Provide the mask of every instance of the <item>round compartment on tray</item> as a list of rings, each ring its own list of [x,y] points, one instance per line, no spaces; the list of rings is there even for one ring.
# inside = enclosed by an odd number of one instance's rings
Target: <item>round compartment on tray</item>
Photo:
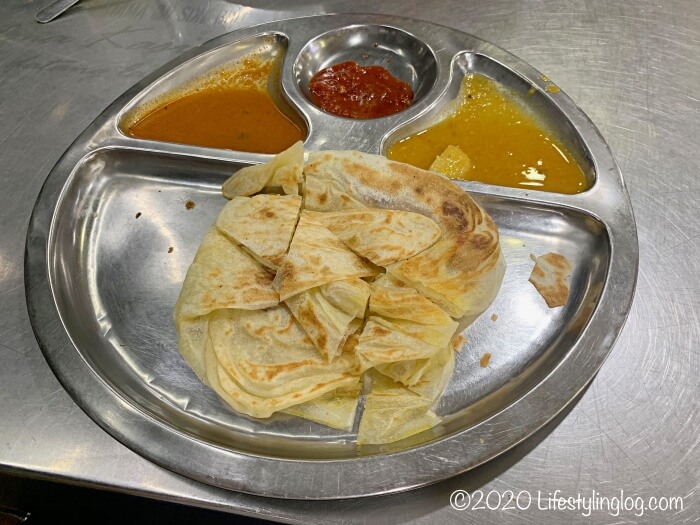
[[[350,61],[362,67],[371,66],[380,66],[386,69],[393,77],[408,84],[413,92],[413,101],[408,107],[414,105],[428,93],[434,85],[437,75],[437,61],[431,49],[423,42],[407,32],[391,27],[380,25],[351,25],[324,33],[310,41],[299,54],[294,65],[294,74],[298,88],[311,103],[318,108],[310,89],[310,82],[318,72],[332,66]]]

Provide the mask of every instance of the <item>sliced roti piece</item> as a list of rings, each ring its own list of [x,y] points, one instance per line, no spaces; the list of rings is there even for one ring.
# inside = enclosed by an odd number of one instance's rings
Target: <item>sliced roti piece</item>
[[[441,175],[374,155],[351,151],[309,152],[309,160],[304,169],[307,186],[305,200],[308,209],[323,211],[335,211],[364,207],[412,211],[432,219],[442,230],[441,239],[425,250],[407,259],[388,265],[387,272],[410,285],[440,306],[454,318],[473,317],[483,312],[496,295],[502,281],[505,265],[500,248],[497,227],[485,211],[465,192],[451,181]],[[319,181],[332,182],[333,193],[321,187]]]
[[[348,192],[342,181],[335,178],[332,172],[325,169],[325,165],[321,164],[318,170],[313,160],[305,165],[304,170],[304,182],[303,187],[305,202],[304,204],[305,210],[324,212],[352,209],[360,209],[368,207]],[[310,153],[310,161],[312,153]]]
[[[372,392],[367,395],[357,437],[357,445],[374,444],[382,444],[398,441],[432,428],[441,422],[441,418],[431,411],[427,400],[385,377],[378,374],[372,376]]]
[[[271,307],[279,303],[279,295],[272,285],[273,277],[255,260],[213,227],[205,236],[192,264],[188,270],[175,309],[176,321],[181,318],[193,318],[205,315],[214,310],[225,308],[234,308],[251,310]]]
[[[470,252],[469,246],[461,246],[459,241],[445,240],[437,243],[423,252],[407,260],[396,263],[387,267],[387,273],[405,282],[439,305],[453,317],[458,318],[480,315],[493,300],[499,289],[505,272],[505,261],[500,251],[494,253],[495,257],[491,257],[485,260],[478,266],[470,270],[464,269],[456,273],[447,261],[456,259],[459,251]]]
[[[218,363],[216,376],[221,387],[227,396],[223,398],[240,412],[255,417],[265,418],[280,410],[305,402],[337,389],[356,385],[360,375],[356,359],[352,354],[343,353],[330,364],[322,357],[285,307],[281,305],[265,310],[256,311],[236,310],[219,310],[210,314],[209,333],[212,348]]]
[[[299,141],[289,148],[275,156],[273,160],[267,163],[244,167],[231,176],[222,186],[222,193],[226,198],[231,199],[236,196],[249,196],[260,192],[264,189],[279,189],[286,194],[296,195],[299,191],[299,186],[302,182],[304,155],[303,143]]]
[[[537,257],[533,254],[529,255],[535,264],[531,273],[529,280],[535,287],[546,302],[549,308],[553,308],[565,305],[568,299],[569,291],[568,278],[572,270],[572,266],[567,258],[557,253],[553,252]]]
[[[387,275],[381,275],[371,284],[372,292],[369,304],[369,308],[372,315],[380,316],[392,324],[392,326],[434,346],[441,347],[447,346],[458,327],[458,323],[451,318],[444,310],[412,288]]]
[[[300,196],[283,196],[271,194],[263,194],[250,197],[234,197],[222,210],[216,220],[216,228],[237,243],[244,246],[264,265],[275,270],[283,260],[292,238],[299,215],[302,201]]]
[[[350,279],[330,282],[320,287],[321,293],[330,304],[356,318],[360,319],[364,318],[371,291],[370,285],[360,278]]]
[[[291,242],[289,250],[280,267],[275,278],[275,285],[279,291],[282,301],[305,290],[323,285],[329,282],[369,276],[376,274],[378,269],[351,251],[326,228],[308,216],[306,212],[302,211],[297,227]]]
[[[309,337],[322,356],[328,361],[332,360],[341,352],[343,343],[349,334],[350,324],[355,319],[354,315],[348,313],[331,304],[322,293],[321,288],[316,287],[302,292],[286,299],[285,303],[296,320]]]
[[[292,406],[284,410],[284,413],[319,423],[337,429],[347,431],[351,430],[354,423],[361,388],[359,383],[351,387],[341,388],[301,404]]]
[[[356,348],[359,341],[360,333],[363,326],[363,320],[359,319],[354,319],[349,325],[347,334],[342,347],[341,356],[345,359],[349,359],[353,361],[357,367],[358,370],[361,370],[361,366],[356,354]]]
[[[376,365],[375,369],[382,374],[403,385],[409,388],[420,383],[424,375],[429,369],[431,362],[435,357],[430,358],[394,362]],[[437,355],[442,351],[438,351]]]
[[[398,329],[388,321],[380,317],[370,316],[367,321],[363,330],[359,337],[355,352],[363,370],[387,363],[430,358],[441,349]]]
[[[376,208],[354,209],[331,212],[311,212],[310,216],[325,226],[353,251],[369,260],[376,265],[383,266],[414,256],[432,245],[439,239],[441,232],[439,226],[431,219],[420,214],[406,211]]]
[[[416,393],[422,397],[428,402],[429,406],[433,406],[438,400],[449,382],[454,370],[455,362],[454,348],[449,344],[430,359],[425,367],[421,372],[419,381],[409,386],[409,390]]]
[[[451,341],[430,358],[402,361],[377,365],[375,369],[384,375],[396,381],[429,400],[432,405],[439,397],[449,381],[454,368],[454,362],[455,342],[464,340],[460,337],[453,337]]]
[[[500,251],[492,253],[496,256],[482,261],[480,265],[468,270],[455,271],[448,262],[462,256],[456,255],[460,250],[469,253],[469,246],[463,246],[459,241],[451,240],[439,241],[427,250],[407,260],[396,263],[387,267],[387,273],[407,283],[447,311],[454,318],[480,315],[493,300],[499,289],[505,272],[505,261]]]

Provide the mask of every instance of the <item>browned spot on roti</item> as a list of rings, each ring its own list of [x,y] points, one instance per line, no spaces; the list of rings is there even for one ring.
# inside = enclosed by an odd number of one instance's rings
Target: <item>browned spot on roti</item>
[[[271,285],[273,278],[269,273],[265,272],[256,272],[255,278],[255,282],[260,285],[267,286]]]
[[[357,179],[362,184],[369,187],[375,186],[376,182],[380,177],[377,171],[366,165],[346,159],[343,159],[343,166],[346,172]]]
[[[293,320],[290,319],[290,322],[283,328],[278,329],[277,331],[279,334],[283,334],[292,330],[295,326]]]
[[[286,280],[293,280],[295,275],[295,271],[291,264],[284,264],[279,271],[280,273],[279,278],[279,282],[283,282]]]
[[[463,209],[448,201],[444,201],[442,205],[442,211],[445,216],[449,218],[455,219],[460,229],[467,229],[469,225],[469,222],[466,217]]]
[[[354,353],[355,349],[359,342],[359,337],[357,333],[353,333],[347,338],[342,350],[343,353],[350,353],[350,354]]]
[[[483,355],[480,360],[480,365],[483,369],[484,368],[488,367],[489,364],[491,359],[492,354],[487,352],[488,353],[483,354]]]
[[[279,267],[282,263],[284,259],[286,254],[279,254],[279,255],[267,257],[267,260],[276,267]],[[274,270],[271,269],[266,267],[265,269],[266,271],[270,271],[270,273],[274,273]]]
[[[260,373],[261,371],[258,366],[254,365],[250,365],[248,368],[248,376],[252,379],[256,381],[260,379]]]
[[[351,374],[345,373],[340,378],[336,379],[323,383],[319,383],[309,390],[309,393],[312,393],[318,390],[323,389],[329,386],[339,382],[348,377],[355,377]]]
[[[469,242],[471,249],[480,252],[485,252],[493,243],[493,236],[486,234],[477,234],[469,236]]]
[[[407,164],[395,162],[388,162],[387,165],[391,172],[393,172],[403,177],[409,177],[413,178],[418,168],[416,168]]]
[[[290,372],[308,365],[312,365],[314,361],[308,360],[301,361],[290,363],[275,365],[259,365],[265,367],[265,372],[264,377],[268,380],[272,380],[278,375],[285,372]]]
[[[383,326],[377,325],[372,328],[372,334],[378,336],[385,336],[391,333],[391,331]]]
[[[307,302],[300,307],[298,313],[299,317],[299,321],[305,328],[307,332],[311,331],[310,337],[315,340],[314,342],[318,348],[325,348],[327,341],[327,335],[324,326],[317,316],[311,304]]]

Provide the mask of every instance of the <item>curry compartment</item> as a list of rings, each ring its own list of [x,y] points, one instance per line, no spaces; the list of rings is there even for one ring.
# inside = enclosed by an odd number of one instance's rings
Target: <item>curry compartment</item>
[[[474,164],[471,174],[457,178],[529,190],[538,190],[562,193],[578,193],[590,189],[596,181],[595,169],[590,152],[579,132],[557,104],[553,89],[541,89],[508,67],[489,57],[479,53],[465,51],[456,55],[452,61],[450,81],[440,98],[430,109],[415,119],[392,130],[383,140],[382,152],[392,159],[416,165],[425,169],[431,168],[431,163],[449,146],[457,146],[464,150],[466,163]],[[474,126],[479,126],[479,132],[475,133]],[[548,88],[555,86],[547,80]]]
[[[299,54],[295,62],[293,73],[296,85],[300,91],[312,105],[317,106],[310,89],[311,79],[319,72],[329,67],[349,61],[354,62],[360,67],[375,66],[383,67],[396,79],[409,85],[413,93],[412,106],[418,102],[430,92],[436,81],[438,69],[436,57],[428,45],[408,32],[392,27],[381,25],[351,25],[329,31],[310,40]]]
[[[289,43],[287,37],[279,33],[266,33],[219,47],[195,57],[159,78],[130,101],[120,115],[118,126],[121,133],[135,138],[256,153],[278,153],[297,141],[305,139],[308,127],[303,117],[289,102],[281,87],[281,69]]]

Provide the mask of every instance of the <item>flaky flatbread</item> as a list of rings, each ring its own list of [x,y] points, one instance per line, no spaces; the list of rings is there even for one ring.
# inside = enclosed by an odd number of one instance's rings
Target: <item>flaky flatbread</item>
[[[302,172],[304,151],[299,143],[266,164],[242,169],[224,184],[223,193],[231,200],[222,210],[213,228],[207,233],[187,274],[175,311],[180,351],[198,376],[237,412],[262,419],[279,411],[347,431],[354,425],[361,384],[373,386],[366,396],[357,441],[359,445],[394,442],[427,430],[442,421],[432,411],[454,370],[456,330],[485,309],[499,288],[504,269],[496,227],[486,213],[457,186],[437,174],[358,152],[312,152]]]
[[[380,317],[370,316],[361,332],[355,352],[364,370],[380,365],[394,362],[429,358],[439,352],[440,348],[425,342],[399,329],[389,321]]]
[[[261,265],[213,227],[206,235],[185,278],[175,310],[175,317],[192,318],[205,315],[214,310],[225,308],[235,308],[251,310],[266,308],[276,305],[279,301],[279,295],[272,287],[273,277]]]
[[[439,349],[432,357],[408,360],[398,360],[388,363],[378,364],[374,367],[383,374],[408,387],[418,385],[432,403],[443,390],[446,382],[442,382],[443,377],[438,370],[451,375],[452,367],[447,368],[450,362],[453,364],[451,341],[459,324],[439,307],[410,287],[386,275],[376,279],[372,285],[372,293],[369,306],[370,313],[383,319],[385,327],[405,333]]]
[[[330,362],[340,353],[343,343],[350,333],[350,323],[355,319],[353,315],[347,313],[328,302],[321,292],[320,288],[311,288],[286,299],[285,303],[294,317],[308,336],[314,345],[325,359]]]
[[[322,355],[329,361],[335,358],[340,352],[348,336],[359,328],[365,313],[370,293],[370,286],[359,278],[331,282],[316,288],[309,289],[286,299],[285,303],[294,317]]]
[[[454,370],[455,360],[454,350],[452,346],[448,345],[431,358],[427,362],[420,372],[420,379],[416,382],[408,386],[409,390],[416,393],[428,401],[429,406],[433,406],[438,400],[448,384]]]
[[[439,227],[432,219],[416,213],[398,210],[390,210],[375,208],[345,210],[325,213],[317,212],[309,212],[309,216],[326,227],[354,252],[368,259],[375,265],[383,266],[412,257],[434,244],[440,238],[441,232]]]
[[[360,319],[364,318],[371,291],[370,285],[358,277],[349,279],[337,281],[333,281],[320,287],[320,290],[325,299],[332,305],[356,318]]]
[[[239,411],[254,417],[264,418],[291,406],[305,402],[337,389],[355,386],[359,379],[359,370],[354,356],[342,354],[330,364],[323,358],[284,306],[279,306],[264,310],[253,311],[237,310],[220,310],[210,314],[209,331],[212,349],[218,363],[216,376],[221,388],[227,395],[226,400]]]
[[[293,235],[299,215],[302,200],[301,196],[283,196],[271,194],[262,194],[251,197],[234,197],[222,210],[216,220],[216,228],[235,242],[246,247],[253,256],[265,266],[276,270],[286,253]]]
[[[372,391],[366,398],[357,438],[358,445],[390,443],[401,440],[429,429],[440,423],[442,419],[431,411],[427,400],[413,392],[389,379],[378,374],[373,376],[372,383]]]
[[[397,329],[405,332],[425,342],[438,347],[443,347],[448,345],[458,327],[458,322],[454,321],[446,312],[430,300],[420,294],[414,289],[387,275],[382,275],[371,284],[372,292],[369,304],[370,313],[381,318],[390,323]]]
[[[275,285],[279,291],[282,300],[308,289],[320,286],[333,281],[370,276],[378,273],[376,268],[350,250],[326,228],[302,212],[288,252],[279,269],[275,279]]]
[[[338,389],[301,404],[292,406],[284,410],[284,413],[319,423],[336,429],[348,431],[353,427],[361,389],[359,383],[352,387]]]
[[[299,194],[299,186],[302,182],[302,174],[304,158],[303,142],[297,142],[288,149],[276,156],[271,162],[244,167],[231,176],[222,186],[222,193],[226,198],[231,199],[236,196],[249,196],[258,193],[264,189],[278,190],[282,193],[294,195]]]
[[[489,216],[463,190],[442,176],[404,164],[390,161],[383,157],[349,151],[330,151],[309,154],[309,159],[304,169],[306,183],[305,198],[306,209],[321,211],[335,211],[365,207],[412,211],[432,219],[442,230],[442,238],[430,247],[414,256],[387,266],[387,272],[413,287],[447,311],[452,317],[475,316],[481,313],[493,299],[501,283],[505,267],[498,240],[498,230]]]

